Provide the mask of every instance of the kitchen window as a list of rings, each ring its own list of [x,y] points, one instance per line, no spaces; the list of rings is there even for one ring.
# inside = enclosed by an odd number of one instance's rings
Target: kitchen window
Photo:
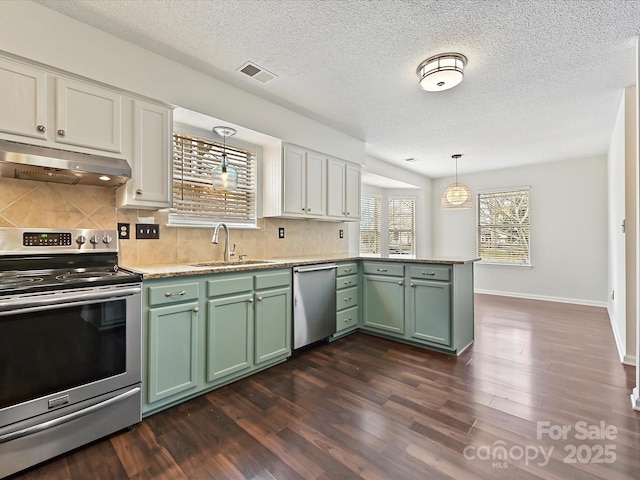
[[[176,226],[204,226],[211,227],[213,223],[224,222],[230,226],[243,227],[256,227],[256,177],[257,147],[236,142],[231,145],[227,143],[225,149],[229,165],[238,170],[238,185],[234,191],[215,190],[212,186],[211,170],[220,163],[223,151],[223,144],[212,140],[182,133],[173,132],[173,206],[170,210],[169,224]]]
[[[373,255],[380,256],[381,252],[381,197],[374,195],[361,195],[361,202],[360,239],[360,255]]]
[[[477,236],[477,245],[478,255],[484,264],[517,265],[530,266],[530,187],[521,187],[514,189],[478,193],[477,212],[478,221]]]
[[[389,252],[390,256],[415,256],[415,198],[401,197],[389,197],[388,202],[388,222],[389,244]]]

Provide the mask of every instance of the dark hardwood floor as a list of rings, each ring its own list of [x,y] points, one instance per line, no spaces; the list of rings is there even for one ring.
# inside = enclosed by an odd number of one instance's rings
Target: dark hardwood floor
[[[629,395],[633,387],[634,370],[619,363],[606,310],[598,308],[476,294],[476,343],[458,358],[359,333],[303,353],[278,366],[145,419],[134,431],[117,434],[23,473],[15,479],[328,479],[605,479],[640,479],[640,413],[632,411]]]

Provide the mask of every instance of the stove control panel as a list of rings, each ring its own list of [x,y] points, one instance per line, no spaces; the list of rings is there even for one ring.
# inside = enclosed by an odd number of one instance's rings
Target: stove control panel
[[[71,229],[63,230],[43,228],[0,228],[0,255],[18,255],[27,252],[31,254],[68,253],[91,253],[100,252],[117,253],[118,249],[117,234],[116,230],[90,229]]]
[[[72,246],[72,233],[51,232],[47,233],[41,232],[25,232],[23,235],[23,246]]]

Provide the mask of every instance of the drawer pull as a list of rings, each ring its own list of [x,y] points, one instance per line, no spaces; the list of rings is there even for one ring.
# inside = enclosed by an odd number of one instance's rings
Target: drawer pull
[[[377,271],[382,272],[386,272],[389,270],[385,268],[377,268]]]
[[[422,275],[429,276],[435,276],[435,272],[427,272],[423,271],[422,274]]]
[[[349,281],[345,281],[344,284],[344,285],[348,285],[352,284],[352,282],[350,279]]]
[[[165,293],[165,297],[182,296],[183,296],[187,293],[186,292],[185,290],[182,290],[178,292],[170,292],[170,291]]]
[[[349,318],[345,318],[344,321],[346,323],[350,322],[352,319],[350,316]]]
[[[346,273],[351,272],[352,270],[352,268],[345,268],[342,270]]]
[[[347,297],[349,298],[344,298],[344,301],[347,302],[351,300],[353,298],[351,297]]]

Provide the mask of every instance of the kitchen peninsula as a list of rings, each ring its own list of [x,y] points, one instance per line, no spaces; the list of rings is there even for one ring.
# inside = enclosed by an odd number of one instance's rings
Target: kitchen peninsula
[[[292,267],[333,261],[337,264],[336,283],[336,332],[334,340],[359,330],[370,334],[459,356],[474,341],[473,284],[473,265],[477,258],[416,259],[337,256],[310,259],[244,260],[240,262],[208,262],[128,267],[143,274],[144,295],[143,306],[143,370],[144,384],[143,415],[151,414],[284,361],[291,355],[292,317]]]

